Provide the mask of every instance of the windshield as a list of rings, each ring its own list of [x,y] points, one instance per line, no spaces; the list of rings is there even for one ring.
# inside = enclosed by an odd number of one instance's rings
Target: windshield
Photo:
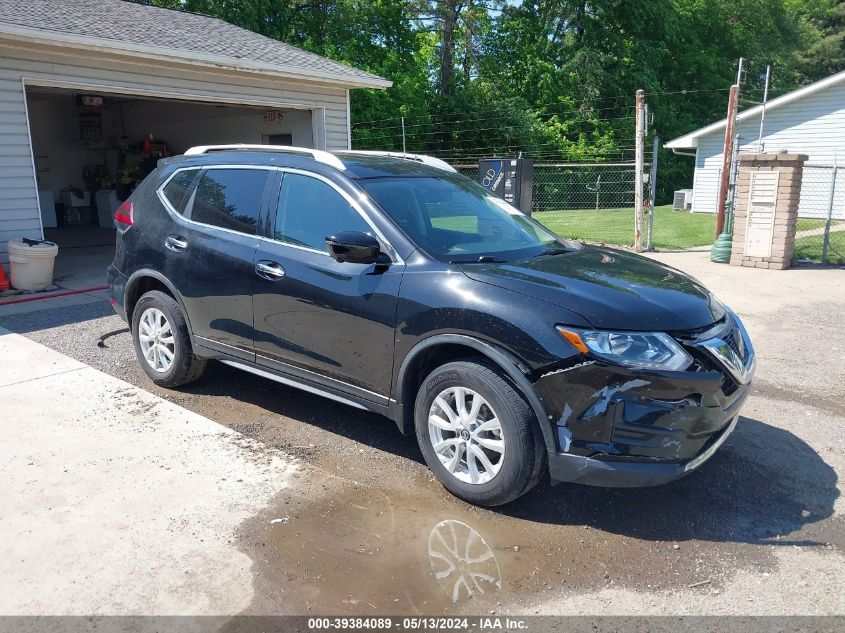
[[[442,261],[461,263],[492,261],[510,261],[568,250],[574,247],[487,190],[468,179],[460,176],[445,175],[436,177],[388,177],[363,179],[356,181],[386,213],[426,252]]]

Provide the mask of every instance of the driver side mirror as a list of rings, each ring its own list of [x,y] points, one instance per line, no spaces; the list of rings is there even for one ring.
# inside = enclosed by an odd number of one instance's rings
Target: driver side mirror
[[[379,241],[374,237],[366,233],[360,232],[345,231],[326,236],[326,242],[329,254],[338,262],[345,262],[363,264],[377,263],[382,261]]]

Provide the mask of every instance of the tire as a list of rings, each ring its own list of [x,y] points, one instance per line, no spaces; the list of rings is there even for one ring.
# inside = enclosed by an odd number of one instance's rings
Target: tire
[[[187,323],[180,307],[174,298],[160,291],[151,291],[144,294],[138,301],[133,311],[132,326],[132,336],[136,354],[143,369],[154,383],[161,386],[172,388],[187,384],[198,379],[205,370],[208,361],[193,354]],[[157,350],[150,352],[149,346],[153,345],[148,334],[156,330],[151,328],[151,321],[157,325],[164,323],[169,327],[161,326],[159,338],[154,339],[160,343]],[[173,356],[168,364],[168,351]],[[161,351],[164,347],[167,351]]]
[[[540,480],[545,470],[546,458],[543,441],[536,417],[528,404],[497,367],[484,361],[460,360],[439,367],[426,377],[417,394],[414,415],[417,438],[426,463],[447,490],[461,499],[480,506],[497,506],[505,504],[525,494]],[[473,410],[476,394],[485,402],[474,417]],[[443,401],[459,421],[456,425],[443,407]],[[457,444],[463,444],[461,459],[456,463]],[[493,467],[490,471],[478,454],[479,450],[485,454],[488,464]],[[463,394],[465,406],[460,408],[458,400]],[[469,461],[475,462],[475,473]],[[496,419],[500,428],[496,431]],[[441,447],[439,454],[435,444]]]

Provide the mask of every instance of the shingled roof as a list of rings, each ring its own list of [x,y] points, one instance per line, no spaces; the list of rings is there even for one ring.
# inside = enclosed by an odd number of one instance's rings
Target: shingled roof
[[[350,87],[386,87],[392,85],[390,81],[233,25],[217,18],[188,12],[138,4],[120,0],[0,0],[0,35],[41,38],[64,44],[86,44],[129,53],[146,53],[220,67],[225,67],[344,84]]]

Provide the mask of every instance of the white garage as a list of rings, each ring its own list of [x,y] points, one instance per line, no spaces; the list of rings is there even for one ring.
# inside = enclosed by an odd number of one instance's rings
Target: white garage
[[[115,0],[0,0],[0,263],[7,263],[6,241],[23,237],[38,239],[67,236],[77,245],[109,239],[111,210],[163,156],[179,154],[192,145],[241,142],[287,144],[324,149],[349,148],[349,90],[355,88],[385,88],[392,84],[386,80],[206,16]]]

